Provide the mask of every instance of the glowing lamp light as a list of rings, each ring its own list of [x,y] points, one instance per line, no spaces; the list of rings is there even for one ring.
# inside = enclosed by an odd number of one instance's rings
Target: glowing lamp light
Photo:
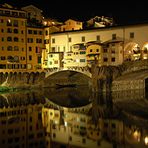
[[[47,25],[47,22],[44,22],[44,25]]]
[[[67,126],[67,122],[65,122],[65,126]]]
[[[11,23],[11,21],[12,20],[8,19],[8,22]]]
[[[79,62],[79,59],[76,59],[76,62]]]
[[[147,144],[148,146],[148,136],[146,137],[145,137],[144,141],[146,146]]]

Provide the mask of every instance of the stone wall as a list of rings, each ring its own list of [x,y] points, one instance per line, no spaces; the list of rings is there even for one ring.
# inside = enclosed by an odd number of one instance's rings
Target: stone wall
[[[25,87],[31,87],[35,86],[33,87],[40,85],[45,77],[45,73],[43,72],[39,73],[39,72],[34,73],[36,72],[30,72],[32,73],[27,72],[21,73],[22,72],[16,73],[18,72],[2,73],[1,71],[0,76],[0,82],[1,86],[2,86],[19,87],[17,88],[22,87],[20,88]]]

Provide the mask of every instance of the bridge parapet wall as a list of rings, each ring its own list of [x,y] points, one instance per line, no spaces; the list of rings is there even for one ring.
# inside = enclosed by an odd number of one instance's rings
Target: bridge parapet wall
[[[132,61],[124,62],[123,64],[126,68],[124,72],[122,73],[124,74],[129,73],[135,71],[144,70],[148,69],[148,60],[139,60],[137,61]]]
[[[45,69],[45,74],[46,72],[45,77],[46,78],[51,75],[58,72],[63,71],[69,71],[67,70],[71,71],[75,71],[83,74],[86,75],[91,78],[92,76],[91,72],[90,72],[89,68],[85,67],[71,67],[67,68],[49,68]]]

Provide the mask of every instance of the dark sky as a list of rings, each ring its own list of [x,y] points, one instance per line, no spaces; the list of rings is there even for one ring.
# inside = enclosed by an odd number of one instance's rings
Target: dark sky
[[[49,17],[54,18],[60,21],[64,21],[69,18],[77,19],[83,21],[83,20],[87,20],[97,15],[98,16],[112,16],[117,24],[122,24],[135,23],[148,21],[148,12],[147,5],[143,0],[139,1],[136,1],[138,0],[132,2],[131,0],[126,1],[124,0],[96,0],[71,0],[67,1],[53,0],[0,0],[0,4],[5,3],[11,4],[14,6],[21,7],[32,4],[39,8],[43,10],[44,14],[44,15]]]

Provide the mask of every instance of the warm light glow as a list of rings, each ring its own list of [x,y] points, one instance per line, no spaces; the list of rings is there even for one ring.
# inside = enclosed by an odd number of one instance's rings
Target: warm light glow
[[[65,120],[65,126],[67,126],[67,122]]]
[[[44,22],[44,25],[47,25],[47,22]]]
[[[9,18],[8,20],[9,24],[11,21]]]
[[[148,137],[145,137],[144,141],[147,146],[148,144]]]
[[[139,132],[136,130],[133,134],[134,138],[138,140],[139,142],[140,140],[140,132]]]
[[[76,62],[79,62],[79,59],[76,59]]]

